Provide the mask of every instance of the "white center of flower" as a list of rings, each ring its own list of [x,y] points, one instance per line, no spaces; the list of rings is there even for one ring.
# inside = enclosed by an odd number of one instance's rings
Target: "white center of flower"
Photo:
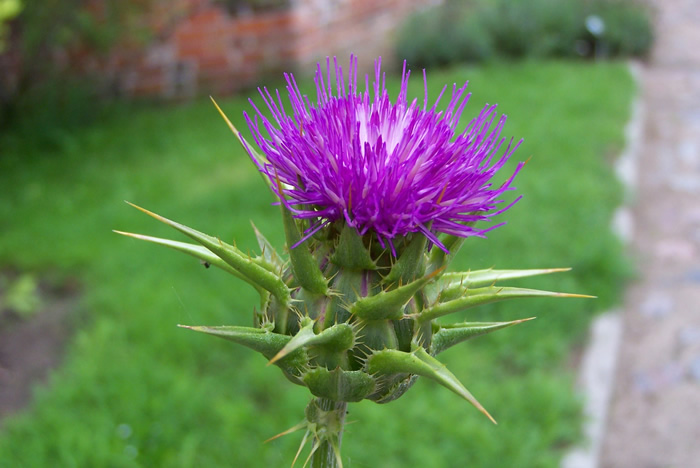
[[[410,121],[404,108],[400,108],[396,109],[398,115],[391,115],[395,107],[392,103],[386,103],[382,101],[381,103],[365,104],[361,105],[356,108],[356,117],[359,124],[359,138],[363,157],[367,142],[374,149],[380,136],[386,147],[387,158],[391,158],[395,149],[402,139],[407,126]]]

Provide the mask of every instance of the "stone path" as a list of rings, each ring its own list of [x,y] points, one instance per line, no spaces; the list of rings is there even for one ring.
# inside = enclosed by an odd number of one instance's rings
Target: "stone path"
[[[618,370],[600,461],[601,468],[700,468],[700,0],[649,0],[656,11],[657,37],[652,60],[641,68],[641,89],[644,115],[633,209],[634,233],[631,246],[638,261],[640,276],[628,291],[623,312],[624,333],[618,364]]]

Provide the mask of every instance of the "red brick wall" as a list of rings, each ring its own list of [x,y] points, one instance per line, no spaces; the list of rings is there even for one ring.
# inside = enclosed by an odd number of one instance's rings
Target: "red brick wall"
[[[262,77],[285,70],[309,69],[314,62],[335,55],[345,64],[351,52],[360,56],[361,65],[368,65],[380,54],[390,61],[394,33],[405,17],[416,9],[439,2],[439,0],[291,0],[291,6],[286,9],[231,15],[222,7],[207,0],[178,0],[173,2],[183,12],[165,27],[155,18],[156,39],[143,49],[116,52],[105,68],[115,90],[123,95],[165,98],[180,98],[207,93],[218,95],[229,93],[254,84]]]

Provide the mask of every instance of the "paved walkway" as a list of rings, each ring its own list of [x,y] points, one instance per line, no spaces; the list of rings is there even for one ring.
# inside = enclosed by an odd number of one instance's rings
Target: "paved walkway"
[[[633,210],[634,228],[632,247],[637,258],[640,276],[628,292],[624,306],[624,333],[600,466],[604,468],[700,468],[700,0],[650,0],[657,13],[657,37],[652,60],[641,69],[642,100],[644,119]]]

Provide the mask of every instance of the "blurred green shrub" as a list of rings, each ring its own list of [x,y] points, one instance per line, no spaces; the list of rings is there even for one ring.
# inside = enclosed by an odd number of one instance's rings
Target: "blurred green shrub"
[[[480,20],[479,16],[469,13],[478,9],[472,2],[465,4],[455,1],[450,1],[439,7],[432,8],[411,16],[407,21],[402,29],[400,39],[397,46],[397,53],[399,57],[407,59],[411,64],[428,67],[434,65],[443,65],[463,61],[482,61],[493,54],[493,39],[487,28],[487,24]]]
[[[594,4],[596,8],[594,13],[600,16],[605,24],[605,30],[602,39],[608,49],[607,53],[612,56],[645,56],[651,47],[653,40],[653,33],[648,11],[637,5],[622,1],[609,1],[597,0]]]
[[[6,139],[10,144],[27,145],[45,150],[55,150],[68,151],[75,142],[75,129],[100,120],[107,112],[109,102],[101,96],[96,82],[86,77],[79,77],[66,74],[58,74],[49,78],[34,81],[24,88],[7,103],[4,112]]]
[[[0,0],[0,53],[2,53],[5,47],[7,30],[7,22],[19,14],[22,7],[20,0]]]
[[[29,273],[25,273],[14,278],[10,278],[0,274],[0,310],[5,309],[9,309],[23,319],[29,319],[38,312],[42,303],[39,291],[39,285],[35,276]]]
[[[126,2],[122,0],[103,0],[99,2],[88,0],[21,0],[21,8],[14,18],[0,21],[8,31],[5,51],[0,50],[0,66],[5,58],[9,70],[0,75],[0,129],[8,129],[18,137],[28,139],[39,145],[62,146],[75,127],[95,120],[101,100],[95,98],[107,94],[100,81],[91,79],[86,66],[76,67],[80,57],[91,57],[99,60],[119,41],[127,40],[131,43],[138,43],[146,37],[147,28],[142,16],[153,0]]]
[[[559,56],[570,56],[574,54],[576,38],[583,32],[584,23],[580,1],[540,0],[502,0],[493,2],[484,2],[477,16],[482,16],[495,47],[496,53],[505,57],[518,58],[530,56],[540,57]]]
[[[410,17],[401,30],[396,54],[415,66],[439,66],[457,62],[477,62],[492,58],[561,57],[590,57],[594,55],[614,57],[636,56],[643,57],[649,52],[653,38],[650,15],[647,9],[629,0],[447,0],[442,5],[425,10]],[[600,18],[605,29],[597,37],[586,28],[586,20],[592,16]]]

